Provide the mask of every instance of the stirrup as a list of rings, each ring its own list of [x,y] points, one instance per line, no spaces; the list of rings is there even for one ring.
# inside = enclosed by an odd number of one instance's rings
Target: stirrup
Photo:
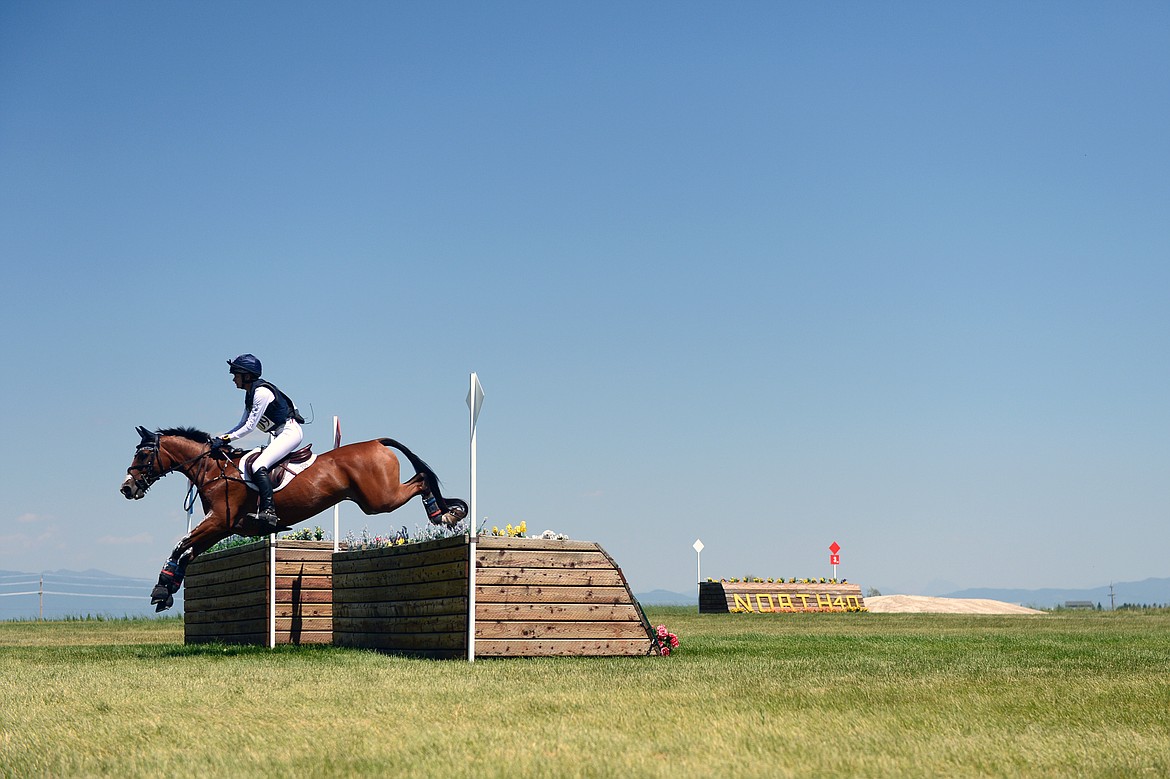
[[[247,515],[250,518],[262,524],[269,526],[274,531],[279,528],[279,519],[275,512],[270,510],[258,510]]]

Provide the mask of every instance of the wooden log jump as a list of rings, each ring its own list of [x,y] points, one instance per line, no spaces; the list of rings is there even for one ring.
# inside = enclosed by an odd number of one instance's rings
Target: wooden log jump
[[[859,585],[844,583],[726,582],[701,582],[699,586],[699,613],[779,613],[865,611],[864,601]]]
[[[262,539],[253,543],[201,555],[189,565],[184,584],[184,634],[186,643],[219,643],[269,645],[272,610],[275,607],[275,641],[279,644],[328,644],[332,642],[332,567],[333,545],[331,541],[277,540],[275,550],[275,603],[272,598],[273,591],[272,550],[270,539]]]
[[[476,575],[474,629],[476,658],[564,655],[643,655],[652,652],[652,629],[620,569],[604,550],[594,542],[480,536],[476,540]],[[379,549],[339,552],[334,558],[334,644],[431,657],[467,657],[469,597],[469,551],[467,537]]]

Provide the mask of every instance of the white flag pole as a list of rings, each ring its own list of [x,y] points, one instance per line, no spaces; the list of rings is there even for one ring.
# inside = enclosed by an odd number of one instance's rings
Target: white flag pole
[[[275,532],[269,536],[269,591],[269,648],[275,648],[276,644],[276,585],[277,563],[277,536]]]
[[[701,591],[702,580],[701,573],[701,551],[703,550],[704,546],[701,539],[697,539],[693,545],[694,550],[695,549],[696,553],[697,575],[698,587]]]
[[[334,543],[333,548],[334,553],[339,551],[339,503],[334,505],[333,512],[334,523],[333,534]],[[335,415],[333,418],[333,448],[336,449],[340,446],[341,438],[341,433],[339,423],[339,417]]]
[[[477,449],[476,424],[484,395],[476,373],[472,372],[470,376],[470,387],[467,399],[470,416],[470,484],[468,520],[469,555],[468,596],[468,637],[467,642],[469,663],[475,661],[475,627],[476,551],[477,529],[476,519],[477,503]]]

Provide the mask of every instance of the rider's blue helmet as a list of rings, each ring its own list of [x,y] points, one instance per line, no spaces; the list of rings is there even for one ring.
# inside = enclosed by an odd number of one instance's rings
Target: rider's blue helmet
[[[232,373],[243,373],[252,374],[258,377],[262,374],[262,365],[259,359],[250,353],[246,353],[238,356],[232,360],[227,361]]]

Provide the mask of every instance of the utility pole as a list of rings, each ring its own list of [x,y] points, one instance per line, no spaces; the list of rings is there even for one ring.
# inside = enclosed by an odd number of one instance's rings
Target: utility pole
[[[1110,591],[1111,611],[1115,609],[1115,596],[1113,584],[1111,581],[1110,586]]]

